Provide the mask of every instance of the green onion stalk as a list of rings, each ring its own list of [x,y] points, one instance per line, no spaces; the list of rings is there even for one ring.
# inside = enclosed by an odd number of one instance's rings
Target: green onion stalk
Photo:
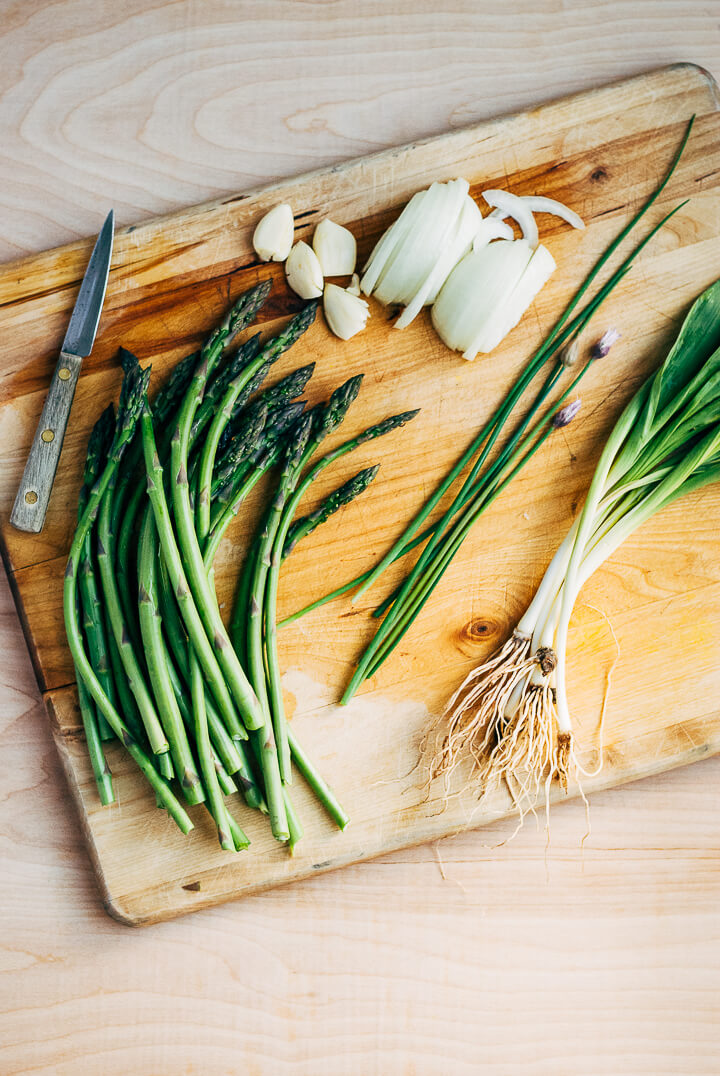
[[[448,780],[460,760],[471,758],[483,791],[504,780],[523,814],[556,779],[566,788],[569,780],[579,781],[584,771],[577,758],[566,681],[568,666],[568,628],[580,591],[587,581],[635,530],[674,501],[720,479],[720,284],[718,280],[694,302],[667,357],[630,400],[614,427],[600,456],[581,512],[555,554],[529,606],[507,642],[469,675],[449,702],[443,722],[446,727],[431,772]]]

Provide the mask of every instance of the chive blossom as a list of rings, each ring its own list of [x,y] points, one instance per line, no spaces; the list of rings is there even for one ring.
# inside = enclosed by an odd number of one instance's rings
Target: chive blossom
[[[621,336],[620,332],[613,328],[609,328],[603,335],[593,346],[590,353],[592,359],[598,359],[606,357],[612,346]]]
[[[577,415],[581,408],[581,400],[578,398],[562,407],[553,417],[551,421],[552,426],[557,429],[568,426]]]

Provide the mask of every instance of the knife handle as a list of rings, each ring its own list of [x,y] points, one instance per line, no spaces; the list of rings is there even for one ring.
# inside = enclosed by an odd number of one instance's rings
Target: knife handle
[[[18,529],[30,533],[39,533],[42,529],[62,448],[68,420],[82,363],[81,357],[62,351],[45,401],[9,521]]]

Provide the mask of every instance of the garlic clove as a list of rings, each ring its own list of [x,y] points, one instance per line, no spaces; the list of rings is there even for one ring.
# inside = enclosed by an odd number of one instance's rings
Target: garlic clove
[[[364,329],[369,315],[369,305],[365,300],[334,284],[325,285],[323,304],[326,320],[332,332],[341,339],[348,340],[359,332]]]
[[[291,289],[302,298],[307,300],[319,297],[323,294],[323,272],[319,261],[315,253],[307,243],[300,241],[291,249],[285,265],[287,281]]]
[[[313,248],[320,262],[324,276],[346,276],[352,274],[355,269],[357,254],[356,240],[350,231],[329,219],[324,219],[317,225],[313,238]]]
[[[256,227],[253,236],[253,247],[262,261],[285,261],[291,251],[294,234],[294,220],[291,207],[287,204],[281,204],[276,206],[263,216]]]
[[[351,284],[346,289],[349,294],[360,297],[361,293],[359,277],[357,273],[352,274]]]

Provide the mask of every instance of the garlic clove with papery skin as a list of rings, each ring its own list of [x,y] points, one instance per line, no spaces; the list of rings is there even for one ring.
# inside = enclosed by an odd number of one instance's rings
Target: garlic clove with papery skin
[[[365,300],[334,284],[326,284],[324,292],[323,306],[326,320],[331,331],[341,339],[346,341],[364,329],[369,315],[369,305]]]
[[[303,241],[299,241],[292,249],[285,264],[287,281],[291,289],[302,298],[307,300],[320,297],[323,293],[323,272],[319,261],[315,253],[309,245]]]
[[[262,261],[285,261],[291,251],[294,234],[294,220],[291,207],[287,204],[281,204],[276,206],[263,216],[256,227],[253,236],[253,247]]]
[[[349,294],[359,297],[361,294],[360,281],[359,277],[357,273],[353,273],[350,285],[346,289]]]
[[[347,276],[353,273],[355,269],[357,254],[357,247],[355,238],[349,230],[326,218],[317,225],[313,238],[313,248],[320,262],[324,277]]]

